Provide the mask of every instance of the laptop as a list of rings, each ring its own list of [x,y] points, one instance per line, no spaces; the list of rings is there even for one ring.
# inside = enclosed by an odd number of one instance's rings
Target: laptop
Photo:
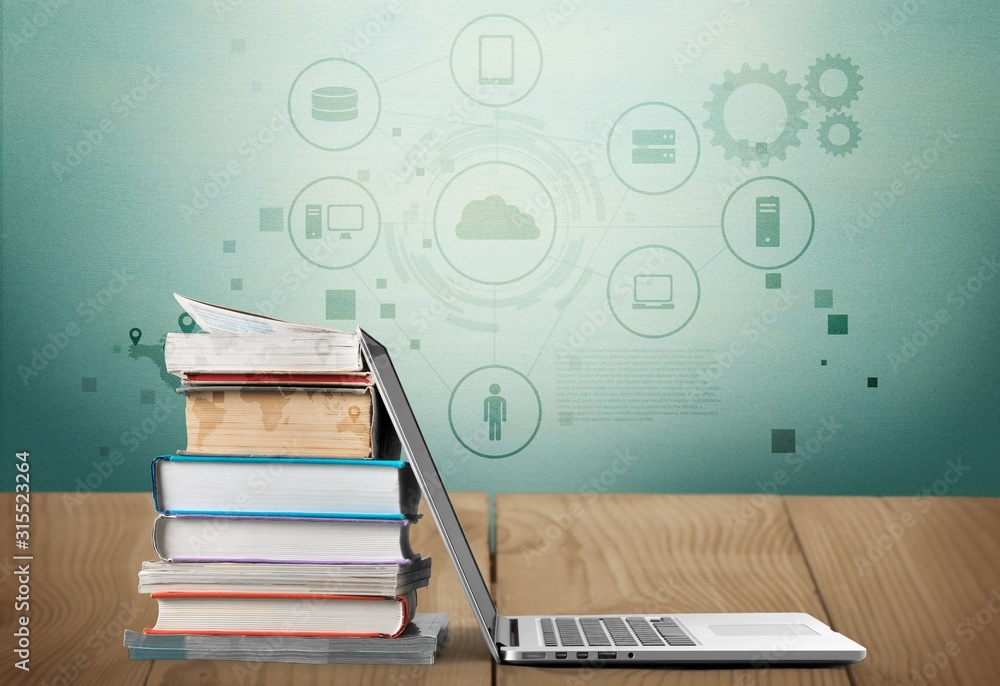
[[[858,662],[866,657],[866,649],[808,614],[800,613],[539,615],[505,616],[499,614],[463,531],[386,348],[359,327],[358,332],[363,355],[449,553],[492,656],[499,663],[541,666],[585,663],[589,665],[668,664],[734,665],[801,664],[842,664]]]

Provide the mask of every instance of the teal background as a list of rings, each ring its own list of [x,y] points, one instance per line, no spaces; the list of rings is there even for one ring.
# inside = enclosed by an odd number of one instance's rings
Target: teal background
[[[1000,248],[997,34],[1000,8],[995,2],[727,2],[506,3],[503,10],[531,26],[543,49],[543,68],[535,90],[509,108],[470,108],[461,123],[452,121],[467,103],[449,73],[448,50],[460,29],[495,3],[93,3],[70,1],[46,11],[33,1],[3,3],[2,108],[3,487],[13,488],[14,451],[30,449],[35,490],[147,490],[150,457],[184,447],[183,405],[154,360],[162,335],[179,330],[172,292],[292,320],[349,328],[361,325],[393,347],[396,364],[449,488],[492,491],[706,491],[802,493],[1000,495],[1000,366],[997,362],[999,278],[969,282]],[[397,260],[399,252],[423,250],[438,186],[416,173],[422,136],[501,128],[531,128],[570,159],[589,163],[605,206],[603,218],[568,222],[545,269],[568,263],[563,280],[515,303],[462,279],[432,249],[426,253],[456,292],[486,293],[485,305],[474,306],[430,288]],[[859,148],[847,157],[829,156],[816,141],[824,111],[811,103],[800,144],[764,169],[747,170],[712,143],[704,105],[726,72],[764,63],[802,85],[811,64],[827,54],[848,56],[861,68],[863,89],[848,111],[863,127]],[[637,417],[572,422],[559,410],[560,355],[605,349],[608,358],[662,360],[694,348],[713,358],[740,340],[749,345],[720,375],[718,414],[642,416],[643,396],[658,391],[632,362],[621,362],[625,403]],[[726,249],[719,222],[731,180],[777,175],[804,189],[816,213],[815,237],[801,259],[778,271],[793,306],[748,342],[742,332],[773,306],[779,291],[764,289],[765,272],[745,266]],[[245,145],[285,111],[291,82],[312,61],[344,55],[376,13],[392,17],[350,56],[379,80],[383,109],[376,130],[363,144],[342,153],[310,147],[286,124],[250,155]],[[388,225],[369,257],[347,270],[309,269],[285,232],[259,231],[259,207],[289,207],[298,190],[320,176],[357,177],[361,169]],[[612,174],[603,147],[607,126],[629,107],[645,101],[666,101],[692,117],[701,140],[701,156],[691,180],[672,193],[651,197],[628,191]],[[631,335],[608,312],[606,278],[622,254],[649,243],[680,250],[699,270],[701,301],[692,322],[672,336],[652,340]],[[488,460],[463,448],[449,426],[448,403],[455,385],[474,368],[506,365],[526,375],[541,397],[542,423],[532,442],[511,457]],[[240,170],[204,209],[189,217],[182,208],[231,162]],[[61,174],[52,167],[106,118],[111,127],[79,164]],[[356,320],[326,321],[326,290],[356,290]],[[771,429],[795,429],[802,455],[771,453]],[[869,227],[849,228],[897,182],[900,192]],[[911,160],[931,149],[944,130],[955,140],[918,174]],[[150,71],[163,74],[132,109],[122,100]],[[847,336],[827,335],[827,313],[850,315]],[[60,348],[37,374],[21,375],[47,344]],[[834,310],[814,308],[814,289],[833,289]],[[701,35],[706,48],[679,69],[678,57]],[[130,358],[132,327],[141,328],[144,357]],[[723,11],[734,19],[710,32]]]

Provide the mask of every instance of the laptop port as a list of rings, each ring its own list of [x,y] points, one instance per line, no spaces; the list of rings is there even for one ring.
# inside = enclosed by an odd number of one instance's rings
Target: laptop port
[[[566,653],[568,652],[556,652],[555,654],[555,658],[558,659],[566,659],[568,654]]]
[[[607,652],[603,651],[598,653],[598,660],[614,660],[617,656],[617,652]]]
[[[575,657],[579,660],[586,660],[588,657],[589,653],[585,651],[581,652],[577,652]]]

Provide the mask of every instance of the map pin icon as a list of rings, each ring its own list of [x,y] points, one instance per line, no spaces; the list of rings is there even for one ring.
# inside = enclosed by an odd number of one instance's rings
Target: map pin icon
[[[191,333],[195,327],[195,323],[193,319],[189,314],[185,312],[180,315],[178,319],[178,323],[180,328],[183,333]]]
[[[142,335],[142,331],[138,328],[132,328],[129,332],[129,336],[133,343],[133,345],[137,345],[140,340]]]

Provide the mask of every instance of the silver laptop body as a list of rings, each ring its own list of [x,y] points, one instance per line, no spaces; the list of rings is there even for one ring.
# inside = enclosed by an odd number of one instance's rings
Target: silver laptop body
[[[655,663],[741,665],[761,666],[771,664],[841,664],[858,662],[866,657],[866,649],[806,613],[787,613],[612,615],[548,615],[500,616],[481,573],[385,347],[359,328],[358,332],[363,355],[457,571],[491,654],[497,662],[540,666],[565,664],[614,665]]]

